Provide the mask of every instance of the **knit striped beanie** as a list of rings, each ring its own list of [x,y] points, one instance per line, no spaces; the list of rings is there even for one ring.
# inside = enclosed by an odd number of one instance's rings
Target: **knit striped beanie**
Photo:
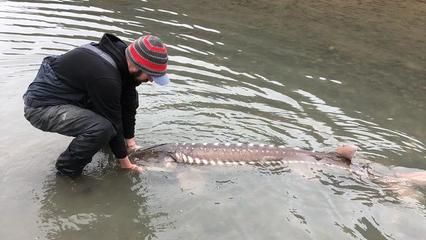
[[[156,77],[166,75],[168,56],[166,47],[158,37],[150,35],[146,35],[139,38],[129,45],[126,49],[126,54],[127,58],[141,70],[151,76]]]

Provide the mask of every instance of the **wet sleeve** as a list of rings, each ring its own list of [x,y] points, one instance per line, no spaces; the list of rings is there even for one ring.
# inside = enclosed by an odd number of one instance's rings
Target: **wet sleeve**
[[[118,158],[124,158],[127,154],[127,150],[125,144],[123,132],[122,119],[121,94],[121,79],[111,78],[94,78],[87,82],[87,88],[89,97],[93,111],[94,111],[109,120],[112,124],[117,134],[111,139],[109,144],[114,155]]]

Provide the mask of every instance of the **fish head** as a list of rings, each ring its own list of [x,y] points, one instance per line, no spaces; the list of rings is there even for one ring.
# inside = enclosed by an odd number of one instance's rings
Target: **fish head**
[[[174,158],[175,148],[170,144],[159,144],[161,145],[156,145],[151,147],[138,149],[131,153],[129,155],[130,160],[137,161],[163,162],[169,160]]]

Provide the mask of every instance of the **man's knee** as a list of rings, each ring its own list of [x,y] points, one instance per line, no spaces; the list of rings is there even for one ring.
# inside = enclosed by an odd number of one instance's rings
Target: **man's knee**
[[[46,129],[46,125],[47,125],[45,120],[46,116],[46,109],[48,108],[38,108],[26,107],[25,105],[24,112],[24,116],[31,124],[33,126],[44,131]]]
[[[95,127],[98,138],[99,138],[107,142],[117,134],[112,124],[108,120],[104,119],[104,120],[98,122]]]

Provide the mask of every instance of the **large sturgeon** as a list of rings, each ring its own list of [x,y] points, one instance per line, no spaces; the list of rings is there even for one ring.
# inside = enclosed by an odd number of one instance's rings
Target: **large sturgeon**
[[[333,152],[319,152],[289,148],[284,146],[280,146],[259,144],[249,144],[195,143],[167,143],[157,145],[150,147],[136,150],[128,156],[133,160],[146,160],[153,159],[161,161],[173,161],[178,163],[200,165],[231,165],[280,165],[301,164],[324,165],[331,167],[345,169],[351,172],[363,175],[367,174],[371,178],[379,178],[385,182],[396,183],[407,183],[417,185],[426,185],[426,171],[417,171],[409,173],[395,173],[386,176],[376,173],[368,166],[352,165],[352,159],[357,151],[357,147],[353,145],[344,145],[337,147]]]
[[[134,160],[141,159],[162,159],[167,158],[178,163],[208,165],[243,165],[248,164],[252,165],[263,164],[271,164],[273,165],[291,163],[301,163],[324,164],[342,167],[347,167],[351,164],[351,160],[358,148],[352,145],[346,145],[338,147],[334,152],[316,152],[296,149],[280,146],[257,144],[234,144],[206,143],[202,144],[198,143],[177,143],[175,144],[162,144],[142,149],[138,149],[129,156]]]

